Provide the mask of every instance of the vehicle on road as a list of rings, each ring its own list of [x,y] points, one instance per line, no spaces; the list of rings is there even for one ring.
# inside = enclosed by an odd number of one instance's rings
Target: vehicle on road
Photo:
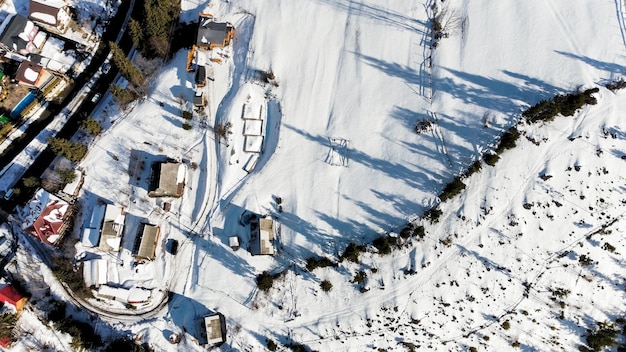
[[[98,102],[99,98],[100,100],[101,94],[99,93],[97,93],[92,97],[91,102],[94,103]]]
[[[177,253],[178,248],[179,244],[177,240],[173,239],[170,239],[168,242],[169,245],[168,246],[169,251],[172,255],[176,255]]]

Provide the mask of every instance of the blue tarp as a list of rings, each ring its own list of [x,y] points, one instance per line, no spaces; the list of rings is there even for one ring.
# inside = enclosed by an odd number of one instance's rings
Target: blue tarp
[[[33,92],[29,92],[15,107],[10,114],[13,119],[19,118],[24,109],[37,99],[37,95]]]

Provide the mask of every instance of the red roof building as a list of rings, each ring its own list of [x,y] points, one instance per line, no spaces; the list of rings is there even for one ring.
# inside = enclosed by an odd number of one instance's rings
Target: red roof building
[[[9,284],[4,283],[0,283],[0,302],[7,304],[13,305],[19,313],[22,310],[27,298],[20,293],[19,291]]]

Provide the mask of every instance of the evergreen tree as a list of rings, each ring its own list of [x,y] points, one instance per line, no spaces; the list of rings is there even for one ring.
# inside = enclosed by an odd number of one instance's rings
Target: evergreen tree
[[[135,86],[143,89],[145,78],[139,69],[135,65],[114,42],[109,42],[110,47],[112,54],[112,58],[114,63],[124,77]]]
[[[134,45],[138,51],[145,55],[145,48],[146,50],[145,43],[144,30],[142,27],[141,23],[133,18],[131,18],[129,24],[130,35]]]

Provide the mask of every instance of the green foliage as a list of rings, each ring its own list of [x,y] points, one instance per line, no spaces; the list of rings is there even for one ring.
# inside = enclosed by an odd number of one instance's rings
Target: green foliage
[[[441,200],[441,201],[445,201],[454,197],[460,193],[461,193],[461,191],[465,189],[466,185],[462,182],[460,177],[455,177],[453,180],[446,185],[439,196]]]
[[[516,142],[519,138],[520,134],[515,127],[511,127],[502,135],[498,144],[495,150],[496,154],[500,154],[508,149],[512,149],[516,146]]]
[[[182,117],[187,120],[191,120],[192,118],[192,112],[190,111],[185,110],[183,111],[182,112]]]
[[[41,182],[40,178],[33,176],[32,176],[22,179],[22,181],[23,185],[27,188],[35,188],[40,186]]]
[[[5,313],[1,315],[0,316],[0,339],[11,337],[11,335],[16,324],[17,320],[17,318],[15,314]]]
[[[551,291],[553,299],[562,298],[563,298],[567,297],[570,293],[572,291],[562,288],[554,288],[556,289],[551,289]]]
[[[86,131],[95,136],[99,134],[102,130],[102,127],[99,122],[95,119],[91,117],[89,117],[81,123],[81,128],[85,129]]]
[[[472,346],[472,347],[469,348],[469,352],[478,352],[478,349],[477,348]]]
[[[476,160],[470,165],[465,173],[465,177],[468,177],[477,172],[479,172],[482,168],[482,161],[480,160]]]
[[[599,322],[597,328],[592,331],[588,331],[586,338],[587,345],[591,348],[592,351],[602,351],[607,347],[611,347],[617,344],[616,339],[619,331],[613,323],[609,322]]]
[[[320,284],[320,288],[325,292],[329,292],[332,288],[333,286],[331,282],[327,280],[323,280]]]
[[[67,139],[59,138],[52,138],[48,140],[50,149],[56,154],[63,156],[72,161],[77,162],[83,158],[87,151],[87,147],[81,143],[68,141]]]
[[[192,125],[186,122],[182,124],[182,128],[185,130],[190,130],[192,127]]]
[[[268,271],[263,271],[261,274],[257,275],[256,280],[257,286],[260,290],[265,291],[267,291],[272,288],[273,284],[274,278]]]
[[[362,245],[355,245],[357,244],[351,242],[346,248],[343,253],[340,257],[340,260],[343,261],[344,259],[352,262],[359,263],[359,259],[360,253],[365,251],[366,247]]]
[[[589,266],[593,264],[594,263],[593,259],[589,257],[586,255],[580,255],[578,260],[581,266]]]
[[[579,109],[586,104],[594,105],[598,102],[591,94],[596,93],[600,90],[597,88],[591,88],[593,89],[588,89],[581,93],[574,93],[563,95],[558,95],[549,100],[543,100],[523,112],[523,116],[531,123],[542,121],[552,121],[556,115],[561,114],[564,116],[571,116]]]
[[[443,212],[435,207],[434,207],[430,209],[424,214],[424,218],[428,220],[432,223],[436,223],[438,222],[440,217],[443,213]]]
[[[56,168],[55,173],[57,173],[61,179],[61,182],[65,184],[71,183],[76,179],[76,175],[73,169],[57,169]]]
[[[414,223],[409,223],[407,226],[400,231],[400,237],[406,239],[410,237],[417,237],[421,239],[425,236],[425,231],[424,226],[419,225],[419,226],[412,224]]]
[[[322,267],[336,266],[337,265],[333,261],[326,257],[322,257],[318,258],[314,257],[309,257],[307,261],[306,267],[308,271],[312,271],[317,268]]]
[[[365,271],[361,270],[362,271],[357,272],[354,277],[352,281],[352,283],[359,284],[364,284],[367,277],[367,275]]]
[[[147,350],[142,346],[131,339],[127,338],[122,338],[124,339],[119,339],[115,340],[108,345],[105,350],[107,352],[117,352],[121,351],[128,352],[146,352]]]
[[[614,253],[616,248],[614,246],[607,242],[605,242],[602,247],[602,249],[606,250],[612,253]]]
[[[144,34],[144,29],[139,21],[133,18],[131,18],[129,22],[129,26],[128,26],[131,38],[135,47],[140,53],[145,54],[147,49],[145,44],[146,40]]]
[[[70,317],[65,319],[55,322],[54,327],[60,331],[68,334],[73,337],[70,345],[74,351],[91,350],[102,345],[102,341],[100,337],[95,334],[93,327],[88,324],[75,320]]]
[[[131,102],[139,97],[139,94],[134,90],[125,89],[120,86],[115,84],[111,84],[109,88],[113,97],[120,106],[124,107]]]
[[[508,321],[506,321],[501,325],[504,330],[509,330],[510,328],[510,322]]]
[[[111,50],[113,62],[120,72],[124,78],[137,87],[142,87],[145,82],[145,77],[137,67],[124,53],[114,42],[109,42],[109,46]]]
[[[495,164],[499,161],[500,157],[496,154],[485,154],[483,158],[486,164],[487,164],[490,166],[495,166]]]
[[[268,350],[271,351],[276,351],[278,347],[276,343],[272,340],[271,339],[267,339],[267,343],[266,345]]]
[[[510,345],[515,348],[516,348],[520,347],[520,345],[519,341],[515,341]]]
[[[372,244],[378,251],[380,255],[383,255],[390,254],[392,250],[392,246],[396,244],[397,243],[397,239],[398,238],[385,235],[379,237],[374,240]]]
[[[59,281],[66,283],[69,289],[77,296],[84,299],[94,297],[90,289],[86,287],[82,275],[82,270],[74,270],[72,263],[68,258],[60,257],[54,257],[52,260],[52,271]]]

